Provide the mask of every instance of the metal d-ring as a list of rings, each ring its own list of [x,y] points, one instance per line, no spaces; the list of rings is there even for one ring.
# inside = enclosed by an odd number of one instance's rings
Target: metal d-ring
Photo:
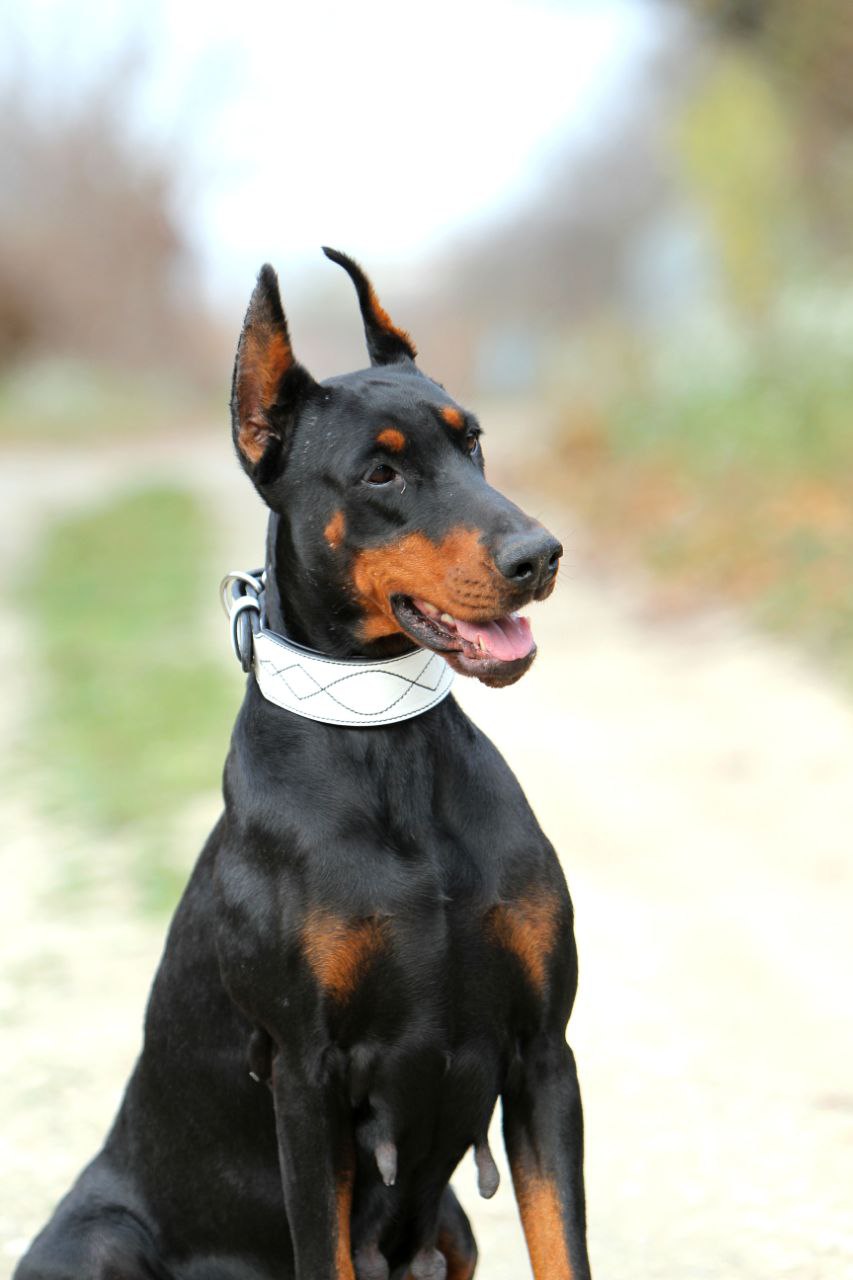
[[[260,606],[258,601],[247,595],[238,598],[234,603],[230,614],[232,644],[235,654],[244,672],[248,673],[252,667],[254,631],[258,625],[260,616]]]
[[[253,636],[261,625],[262,613],[261,597],[264,590],[265,575],[261,570],[254,574],[241,571],[232,571],[224,577],[220,585],[220,598],[229,620],[232,646],[243,671],[249,674],[253,665]]]
[[[252,591],[258,596],[263,592],[265,575],[263,571],[252,573],[236,570],[226,574],[220,582],[220,598],[225,615],[230,617],[233,596],[229,594],[237,583],[241,583]]]

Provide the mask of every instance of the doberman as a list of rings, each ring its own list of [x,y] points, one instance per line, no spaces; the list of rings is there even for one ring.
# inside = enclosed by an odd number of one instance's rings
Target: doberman
[[[448,1179],[472,1146],[485,1196],[498,1184],[486,1134],[498,1096],[515,1192],[535,1280],[582,1280],[590,1275],[585,1240],[581,1105],[575,1063],[564,1036],[578,981],[572,907],[560,865],[505,761],[450,696],[407,720],[343,727],[274,706],[250,674],[224,772],[225,806],[177,908],[147,1008],[143,1049],[104,1147],[69,1192],[15,1271],[16,1280],[465,1280],[476,1269],[477,1245]],[[412,339],[392,323],[358,264],[330,249],[358,290],[371,368],[317,383],[294,357],[274,270],[263,267],[245,317],[232,382],[232,427],[238,458],[270,510],[266,566],[266,627],[336,662],[394,663],[414,651],[493,686],[509,685],[529,669],[536,651],[528,622],[516,612],[552,591],[562,549],[550,533],[486,483],[477,419],[418,369]]]

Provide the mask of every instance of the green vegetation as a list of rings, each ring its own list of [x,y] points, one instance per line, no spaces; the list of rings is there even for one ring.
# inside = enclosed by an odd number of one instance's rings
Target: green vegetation
[[[205,558],[206,524],[193,498],[169,488],[150,488],[113,500],[100,509],[61,520],[49,530],[28,583],[27,597],[33,602],[35,638],[42,650],[44,704],[33,729],[32,751],[45,775],[44,790],[57,810],[103,834],[120,831],[138,850],[131,871],[144,905],[157,909],[171,906],[185,870],[174,867],[170,853],[170,825],[194,795],[217,788],[234,706],[222,668],[199,654],[192,641],[199,605],[212,586]]]
[[[796,350],[763,345],[732,377],[687,372],[680,388],[654,376],[615,397],[611,403],[579,412],[564,411],[561,423],[561,490],[603,541],[621,555],[639,556],[661,578],[663,599],[675,608],[709,598],[737,603],[763,625],[801,640],[853,688],[853,594],[849,585],[853,558],[853,368],[845,358],[802,345]]]
[[[800,218],[800,193],[788,121],[768,74],[741,50],[727,49],[717,57],[713,72],[700,80],[674,129],[684,179],[717,250],[721,273],[734,304],[744,313],[758,319],[772,303],[787,262],[797,247]]]
[[[639,557],[659,578],[662,604],[675,609],[703,600],[735,603],[764,626],[801,641],[853,689],[853,360],[853,222],[853,85],[838,37],[838,6],[807,6],[788,0],[772,5],[691,0],[710,25],[702,28],[702,58],[662,128],[679,226],[691,226],[695,255],[683,261],[689,287],[669,311],[665,277],[651,324],[635,324],[627,313],[582,335],[557,395],[561,490],[602,541],[622,557]]]

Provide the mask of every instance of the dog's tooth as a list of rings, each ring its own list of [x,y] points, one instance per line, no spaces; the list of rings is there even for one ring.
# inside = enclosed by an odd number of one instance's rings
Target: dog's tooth
[[[482,635],[478,634],[477,641],[478,646],[481,651],[485,652],[485,646]]]
[[[500,1180],[500,1175],[489,1147],[488,1142],[484,1140],[476,1145],[474,1151],[478,1177],[478,1190],[481,1197],[489,1199],[494,1195],[498,1188]]]
[[[395,1184],[397,1172],[397,1150],[395,1145],[392,1141],[383,1140],[378,1143],[375,1149],[375,1156],[378,1168],[384,1184],[389,1187]]]
[[[433,605],[428,603],[424,603],[422,610],[424,613],[432,617],[435,617],[439,615],[439,610]]]
[[[440,618],[442,622],[453,624],[455,625],[455,620],[451,614],[445,613],[441,613]]]

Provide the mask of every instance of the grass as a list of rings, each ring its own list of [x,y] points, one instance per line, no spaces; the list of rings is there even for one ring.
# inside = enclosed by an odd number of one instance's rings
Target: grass
[[[192,639],[202,592],[212,589],[205,556],[208,539],[202,511],[190,496],[169,488],[148,488],[110,501],[101,508],[60,520],[48,531],[28,583],[44,677],[44,704],[34,730],[33,746],[53,811],[103,834],[123,832],[139,850],[130,871],[145,906],[157,909],[171,907],[184,871],[175,867],[169,846],[169,827],[194,796],[217,788],[233,715],[233,693],[220,666],[201,655]]]
[[[679,380],[653,377],[624,390],[607,404],[564,407],[559,427],[559,489],[603,543],[621,555],[639,557],[658,576],[664,601],[677,608],[710,598],[738,605],[763,626],[799,641],[853,690],[853,368],[848,360],[807,349],[784,351],[772,347],[752,354],[731,376],[703,376],[701,370],[687,370]]]

